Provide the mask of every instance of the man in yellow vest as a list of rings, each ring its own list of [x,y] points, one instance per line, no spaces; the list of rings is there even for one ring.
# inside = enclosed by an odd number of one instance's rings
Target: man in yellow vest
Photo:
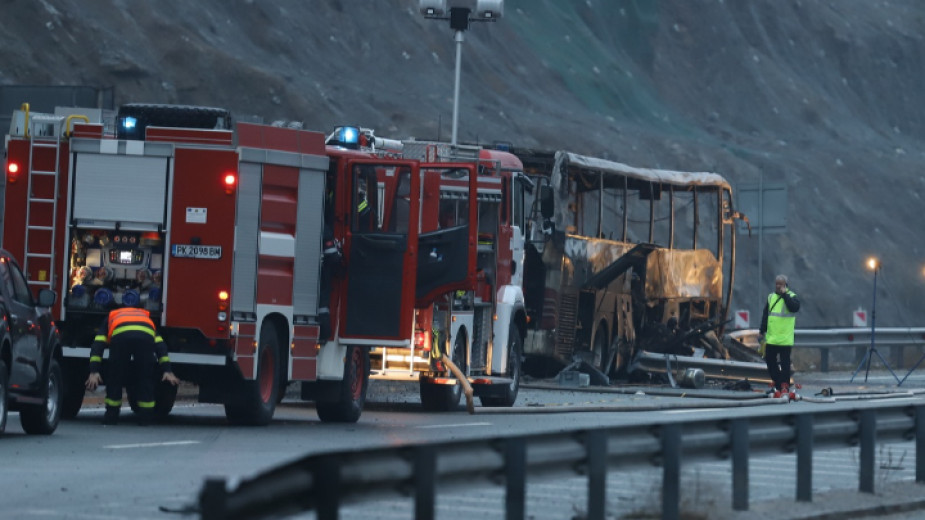
[[[790,394],[791,364],[791,354],[794,343],[795,321],[795,313],[800,309],[800,302],[794,292],[789,289],[787,276],[783,275],[778,275],[775,280],[775,291],[768,296],[767,302],[764,308],[759,333],[759,341],[764,344],[765,352],[764,356],[774,388],[774,397],[779,397]]]
[[[90,361],[90,373],[85,385],[88,390],[94,390],[103,382],[99,372],[105,347],[110,346],[110,355],[106,389],[104,424],[111,425],[117,424],[122,401],[123,386],[127,380],[135,380],[139,424],[144,425],[151,423],[155,405],[153,372],[155,363],[159,363],[163,373],[162,380],[174,385],[179,384],[179,379],[172,373],[165,343],[157,333],[156,328],[147,311],[139,308],[125,307],[111,311],[101,327],[91,346]]]

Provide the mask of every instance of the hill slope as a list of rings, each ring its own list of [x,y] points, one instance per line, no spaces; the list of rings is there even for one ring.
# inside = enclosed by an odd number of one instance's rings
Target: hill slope
[[[507,0],[504,19],[495,24],[475,24],[464,36],[459,140],[464,141],[508,140],[516,145],[566,149],[649,167],[720,172],[734,184],[783,181],[788,187],[787,232],[762,238],[762,273],[758,274],[758,237],[741,239],[734,306],[758,312],[777,272],[787,273],[805,303],[799,326],[848,325],[853,308],[870,305],[872,280],[862,263],[870,253],[884,258],[879,325],[915,326],[925,305],[920,297],[925,257],[918,223],[925,181],[919,170],[925,156],[924,72],[925,5],[917,0],[749,0]],[[197,0],[0,0],[0,84],[83,84],[115,87],[117,102],[158,102],[225,106],[241,117],[302,120],[309,129],[327,130],[340,123],[359,123],[391,137],[449,137],[452,114],[454,43],[447,23],[425,20],[417,13],[418,0]]]

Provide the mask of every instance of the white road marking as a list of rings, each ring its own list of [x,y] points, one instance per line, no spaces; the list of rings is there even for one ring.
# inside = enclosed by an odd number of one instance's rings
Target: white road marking
[[[183,441],[174,441],[151,443],[125,444],[119,445],[108,445],[102,447],[105,449],[125,449],[144,448],[155,447],[172,446],[198,444],[201,441],[185,440]]]
[[[436,425],[432,425],[418,426],[415,428],[422,429],[429,429],[448,428],[467,427],[486,426],[490,426],[493,424],[489,422],[477,422],[475,423],[460,423],[456,424]]]
[[[722,408],[694,408],[690,409],[666,410],[661,412],[667,414],[684,413],[695,413],[710,412],[722,410]]]

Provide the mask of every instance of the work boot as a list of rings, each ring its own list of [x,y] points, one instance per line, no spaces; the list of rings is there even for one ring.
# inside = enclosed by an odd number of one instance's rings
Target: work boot
[[[118,424],[118,421],[120,412],[120,408],[116,407],[106,406],[106,408],[103,419],[102,424],[105,425],[114,425]]]
[[[781,386],[781,392],[780,392],[782,396],[787,397],[792,401],[795,397],[794,393],[790,391],[789,384],[787,383],[782,383]]]
[[[137,422],[139,426],[150,426],[153,422],[153,410],[146,410],[139,410],[137,413]]]

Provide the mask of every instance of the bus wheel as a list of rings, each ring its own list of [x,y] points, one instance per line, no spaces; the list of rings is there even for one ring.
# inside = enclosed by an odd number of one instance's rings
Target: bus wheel
[[[280,376],[279,364],[280,349],[277,331],[271,323],[264,323],[261,328],[257,359],[257,376],[255,380],[247,380],[235,373],[235,388],[226,399],[225,406],[225,414],[230,423],[240,425],[262,426],[269,424],[275,411],[280,384],[279,380]]]
[[[608,373],[610,357],[608,346],[607,333],[607,328],[605,323],[601,322],[595,335],[594,344],[592,350],[592,365],[605,375]]]
[[[421,380],[420,385],[420,396],[423,409],[430,411],[452,411],[458,409],[462,393],[462,385],[458,381],[455,385],[435,384]],[[461,331],[456,337],[451,356],[452,361],[465,375],[466,371],[465,357],[466,351],[466,335]],[[453,375],[448,373],[447,377]]]
[[[350,423],[357,422],[362,412],[369,384],[370,364],[369,350],[355,345],[348,345],[346,354],[343,380],[338,382],[323,382],[327,384],[335,384],[339,386],[335,400],[325,400],[316,402],[316,410],[319,417],[323,422],[335,422]]]
[[[518,328],[512,323],[509,330],[506,375],[513,380],[504,387],[501,392],[480,396],[481,405],[488,407],[511,407],[515,403],[519,389],[522,363],[522,339]]]

